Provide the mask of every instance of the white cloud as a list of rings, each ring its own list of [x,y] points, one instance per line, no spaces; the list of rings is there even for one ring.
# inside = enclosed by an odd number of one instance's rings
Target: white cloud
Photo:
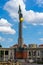
[[[9,1],[5,4],[4,9],[8,11],[10,16],[14,19],[17,19],[18,21],[18,7],[19,3],[21,3],[19,4],[23,6],[21,7],[24,11],[25,7],[23,0],[11,0]],[[12,3],[13,3],[13,4],[12,5]]]
[[[39,35],[43,34],[41,33],[43,32],[38,32]]]
[[[0,20],[0,26],[12,26],[6,19],[2,18]]]
[[[32,23],[32,25],[36,26],[37,24],[36,23]]]
[[[8,42],[12,42],[14,40],[12,38],[8,38]]]
[[[36,0],[36,4],[40,7],[43,7],[43,0]]]
[[[43,31],[38,31],[38,35],[42,35],[43,37]]]
[[[35,12],[31,10],[29,11],[27,11],[25,15],[26,16],[25,19],[27,21],[30,23],[33,23],[41,25],[42,22],[43,24],[43,13]]]
[[[2,26],[0,26],[0,32],[2,32],[10,34],[14,34],[15,32],[15,30],[10,27]]]
[[[6,38],[6,39],[0,36],[0,41],[2,42],[3,41],[8,42],[12,42],[14,40],[11,38]]]
[[[43,23],[39,22],[41,23],[35,23],[37,22],[34,23],[33,21],[32,25],[37,26],[38,25],[43,26]]]
[[[5,39],[0,36],[0,41],[5,41]]]
[[[24,21],[28,22],[32,24],[35,23],[36,26],[36,24],[40,25],[38,24],[42,25],[43,23],[43,12],[39,13],[41,12],[35,12],[32,10],[27,11],[26,8],[26,3],[25,5],[24,0],[11,0],[9,1],[5,4],[4,9],[8,11],[10,16],[15,20],[16,20],[20,19],[18,17],[18,9],[19,3],[21,5],[22,13],[23,13]],[[13,3],[13,4],[12,5],[12,3]]]
[[[23,25],[23,28],[26,29],[28,27],[25,25]]]
[[[1,20],[0,18],[0,32],[11,34],[15,34],[16,31],[10,27],[12,26],[6,19],[2,18]]]
[[[43,38],[38,39],[41,41],[43,41]]]

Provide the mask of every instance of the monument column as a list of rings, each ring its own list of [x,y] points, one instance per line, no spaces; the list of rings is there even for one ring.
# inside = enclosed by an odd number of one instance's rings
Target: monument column
[[[20,4],[19,7],[19,11],[18,9],[19,19],[19,31],[18,44],[18,48],[15,49],[15,59],[26,59],[27,57],[27,52],[23,46],[23,42],[22,35],[22,28],[23,16],[22,14]]]
[[[22,16],[20,5],[19,6],[19,12],[18,10],[19,18],[19,33],[18,44],[19,47],[22,47],[23,40],[22,39],[22,27],[23,15]]]

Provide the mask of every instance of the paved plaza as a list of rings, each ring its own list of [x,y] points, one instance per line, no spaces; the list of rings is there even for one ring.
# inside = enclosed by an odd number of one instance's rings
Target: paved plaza
[[[31,63],[22,63],[22,65],[43,65],[43,64]]]
[[[28,63],[24,62],[23,63],[19,62],[21,63],[17,62],[18,63],[10,62],[0,62],[0,65],[43,65],[43,64],[32,63]]]

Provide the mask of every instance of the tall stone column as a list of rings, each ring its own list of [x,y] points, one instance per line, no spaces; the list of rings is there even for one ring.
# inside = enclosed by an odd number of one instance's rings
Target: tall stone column
[[[4,62],[5,60],[5,49],[4,51]]]
[[[9,50],[8,56],[8,60],[10,60],[10,54],[11,50]]]
[[[23,40],[22,39],[22,27],[23,15],[22,16],[20,5],[19,6],[19,12],[18,10],[19,18],[19,33],[18,44],[19,47],[22,47]]]
[[[22,37],[22,22],[19,22],[19,34],[18,43],[19,47],[22,47],[22,42],[23,44]]]
[[[14,49],[12,49],[12,58],[14,61]]]

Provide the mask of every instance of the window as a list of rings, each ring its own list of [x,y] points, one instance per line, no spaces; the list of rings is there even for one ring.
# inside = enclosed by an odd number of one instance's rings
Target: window
[[[0,56],[1,58],[4,54],[4,51],[0,51]]]
[[[8,55],[8,51],[5,51],[5,55]]]
[[[33,56],[36,56],[36,51],[34,51],[33,54]]]
[[[31,45],[28,46],[31,47]]]
[[[38,57],[39,55],[39,50],[38,52]]]
[[[29,56],[31,56],[31,52],[29,50]]]

